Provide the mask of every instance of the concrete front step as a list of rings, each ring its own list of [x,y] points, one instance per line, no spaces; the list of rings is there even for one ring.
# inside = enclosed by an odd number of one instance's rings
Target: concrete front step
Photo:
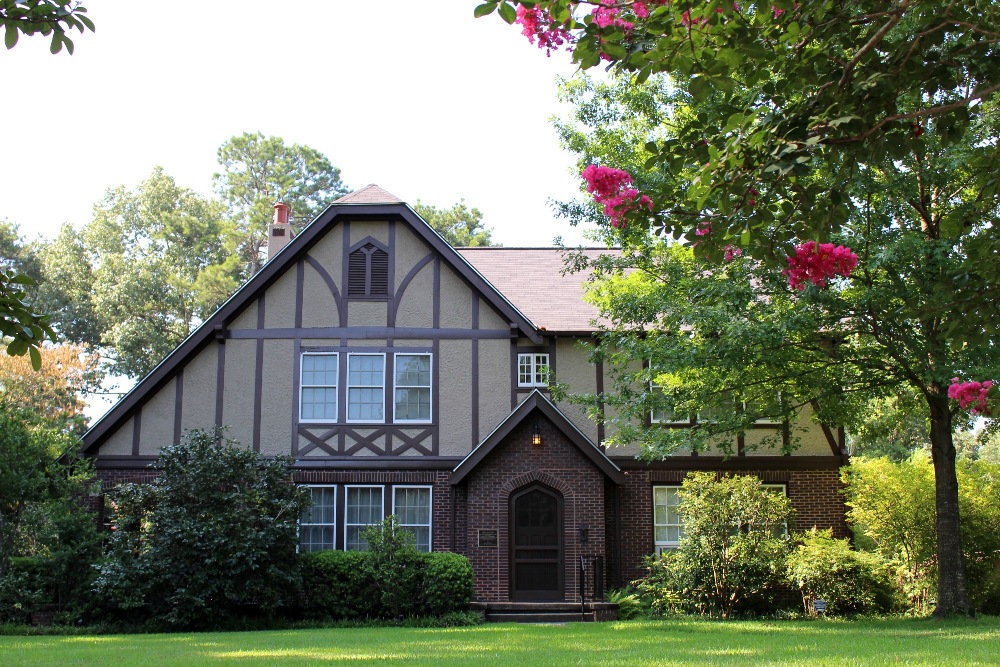
[[[608,621],[617,620],[617,604],[604,602],[575,603],[567,602],[476,602],[471,605],[473,610],[481,612],[487,622],[554,623]]]

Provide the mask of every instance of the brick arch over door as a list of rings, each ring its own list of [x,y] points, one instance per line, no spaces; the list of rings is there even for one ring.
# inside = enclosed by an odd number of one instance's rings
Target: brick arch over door
[[[536,470],[532,470],[515,476],[510,479],[500,487],[500,495],[505,502],[509,502],[509,498],[512,492],[517,491],[533,483],[541,483],[560,493],[566,501],[571,501],[573,497],[573,489],[561,479],[546,472]]]

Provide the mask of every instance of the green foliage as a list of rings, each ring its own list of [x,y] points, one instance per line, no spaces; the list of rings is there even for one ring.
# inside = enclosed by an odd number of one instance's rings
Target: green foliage
[[[617,614],[619,620],[628,620],[641,617],[645,614],[645,608],[638,592],[633,587],[624,587],[626,588],[609,590],[606,595],[606,601],[618,605]]]
[[[48,318],[35,312],[26,301],[27,288],[34,285],[34,281],[29,277],[6,267],[0,264],[0,340],[6,347],[6,353],[12,356],[30,355],[31,362],[34,368],[40,368],[41,360],[39,348],[45,339],[55,340],[55,335],[50,326]]]
[[[449,209],[439,208],[421,203],[419,198],[414,206],[414,210],[453,247],[495,246],[491,239],[492,229],[482,227],[482,212],[476,208],[468,208],[463,198]]]
[[[832,538],[832,530],[819,531],[814,528],[807,533],[797,536],[797,545],[787,558],[787,575],[789,582],[801,592],[805,611],[809,613],[813,611],[812,603],[818,599],[825,600],[829,614],[877,614],[892,611],[894,593],[888,564],[877,554],[852,549],[848,540]]]
[[[362,531],[361,536],[371,554],[370,561],[374,584],[383,605],[390,610],[392,619],[401,617],[404,605],[415,600],[420,574],[420,554],[415,547],[415,537],[411,532],[400,526],[398,517],[390,515],[379,525],[372,525]]]
[[[218,160],[222,171],[213,175],[216,190],[239,234],[240,283],[258,271],[264,262],[264,251],[267,241],[267,225],[271,221],[274,203],[280,200],[291,206],[292,222],[309,222],[334,200],[348,192],[340,177],[340,170],[332,165],[326,156],[311,147],[296,144],[286,145],[283,139],[258,132],[233,136],[218,148]]]
[[[784,535],[791,520],[793,511],[785,495],[768,492],[757,477],[751,476],[717,478],[716,473],[688,473],[679,491],[680,501],[679,510],[685,532],[676,551],[668,551],[647,561],[649,576],[635,584],[659,614],[680,607],[687,611],[721,614],[722,618],[730,618],[733,614],[773,604],[771,598],[781,587],[784,559],[790,547],[789,539]]]
[[[842,470],[849,519],[860,545],[871,547],[896,566],[897,585],[906,598],[910,609],[917,613],[926,613],[936,599],[937,546],[935,536],[935,486],[933,469],[925,453],[917,453],[903,462],[893,462],[888,459],[853,459],[851,466]],[[971,599],[974,606],[984,613],[997,613],[1000,609],[1000,582],[997,575],[1000,551],[1000,466],[982,461],[976,462],[966,460],[958,462],[959,510],[962,517],[961,537],[965,570]]]
[[[307,501],[302,489],[290,483],[290,459],[269,459],[224,438],[220,432],[199,430],[188,432],[182,442],[162,448],[158,464],[160,475],[149,485],[124,484],[111,492],[113,530],[108,545],[108,554],[94,586],[108,615],[136,622],[146,621],[173,627],[206,627],[223,620],[248,614],[269,614],[290,603],[299,582],[296,551],[298,518]]]
[[[377,573],[376,569],[389,567],[388,562],[371,551],[329,551],[300,553],[303,587],[303,611],[306,618],[325,619],[399,618],[401,614],[439,618],[466,611],[473,594],[474,576],[471,564],[466,556],[447,552],[415,553],[415,559],[410,562],[411,553],[405,553],[407,572]],[[401,581],[410,597],[387,596],[385,586]],[[392,608],[393,603],[399,604],[398,611]]]
[[[86,14],[87,10],[78,0],[0,0],[0,25],[5,28],[5,46],[9,50],[17,44],[20,34],[31,36],[37,33],[47,36],[51,35],[50,53],[55,54],[61,51],[64,46],[69,54],[73,53],[74,45],[66,33],[75,27],[82,34],[87,29],[93,32],[96,27]]]

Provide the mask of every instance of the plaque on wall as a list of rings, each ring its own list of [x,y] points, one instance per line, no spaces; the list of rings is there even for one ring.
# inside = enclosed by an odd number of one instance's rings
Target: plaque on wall
[[[498,530],[486,530],[480,529],[478,532],[478,547],[498,547]]]

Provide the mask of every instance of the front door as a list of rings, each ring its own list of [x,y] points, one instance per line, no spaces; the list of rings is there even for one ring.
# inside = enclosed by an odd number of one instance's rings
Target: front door
[[[518,601],[551,601],[564,599],[563,572],[563,534],[562,497],[558,492],[541,485],[533,485],[513,494],[510,503],[510,575],[511,599]]]

